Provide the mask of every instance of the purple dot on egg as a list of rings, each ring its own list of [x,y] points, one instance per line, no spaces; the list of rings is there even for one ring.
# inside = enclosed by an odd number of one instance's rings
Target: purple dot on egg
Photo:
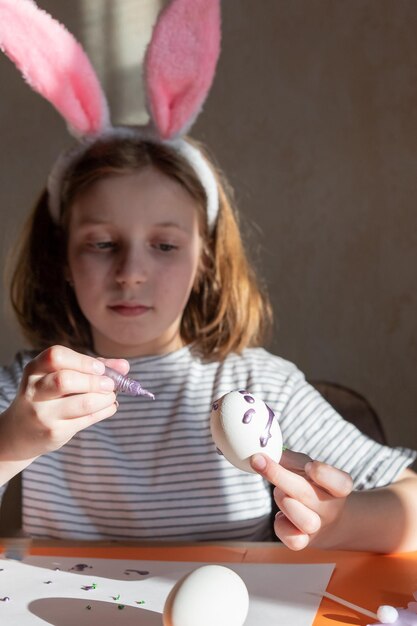
[[[245,390],[239,390],[238,392],[243,395],[247,394],[248,392]]]
[[[243,417],[242,422],[246,424],[250,423],[253,415],[255,414],[255,410],[254,409],[250,409],[246,411]]]
[[[272,435],[268,431],[268,433],[260,438],[260,443],[261,447],[266,447],[269,439],[270,439]]]
[[[245,401],[252,404],[253,402],[254,404],[255,400],[252,396],[248,395],[245,395],[244,398]]]

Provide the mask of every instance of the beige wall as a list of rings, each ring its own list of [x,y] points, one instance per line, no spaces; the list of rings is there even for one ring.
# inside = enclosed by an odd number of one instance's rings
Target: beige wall
[[[248,242],[270,287],[278,322],[272,346],[274,351],[295,362],[310,376],[347,384],[368,397],[380,414],[391,443],[417,447],[417,294],[417,3],[413,0],[223,0],[223,51],[212,92],[193,134],[207,141],[231,179],[250,234]],[[0,203],[2,219],[0,242],[3,249],[39,190],[57,151],[68,140],[63,123],[47,104],[30,92],[7,61],[0,58],[0,74],[3,96],[0,101],[1,149]],[[104,57],[89,43],[115,108],[121,92],[130,94],[117,111],[119,121],[131,116],[142,103],[140,92],[131,89],[140,76],[133,66],[111,68],[112,56]],[[77,2],[43,0],[38,4],[53,12],[86,44],[86,16]],[[145,38],[153,19],[152,0],[118,0],[125,10],[138,11],[148,25],[138,19],[138,37]],[[20,342],[5,320],[0,340],[0,361],[8,360]],[[117,3],[96,0],[103,10]],[[112,41],[113,52],[118,42]]]

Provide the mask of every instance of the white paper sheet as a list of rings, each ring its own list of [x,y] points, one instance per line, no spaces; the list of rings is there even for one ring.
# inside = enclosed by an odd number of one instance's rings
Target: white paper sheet
[[[0,558],[0,626],[93,626],[161,626],[163,606],[167,595],[174,584],[181,576],[206,563],[148,561],[105,559],[29,557],[22,562]],[[249,591],[250,607],[245,626],[311,626],[321,599],[321,592],[325,590],[335,564],[255,564],[221,563],[237,572],[245,582]]]

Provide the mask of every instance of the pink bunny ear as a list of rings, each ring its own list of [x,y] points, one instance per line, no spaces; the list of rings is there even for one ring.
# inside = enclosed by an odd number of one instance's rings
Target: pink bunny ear
[[[15,64],[31,87],[49,101],[64,117],[72,131],[77,135],[94,135],[105,129],[109,123],[107,102],[95,73],[83,49],[71,34],[61,24],[40,8],[31,0],[0,0],[0,48]]]
[[[148,47],[145,60],[145,79],[148,105],[151,117],[162,139],[169,139],[185,132],[189,129],[200,111],[212,83],[220,48],[220,0],[173,0],[161,13],[154,29],[152,39]]]

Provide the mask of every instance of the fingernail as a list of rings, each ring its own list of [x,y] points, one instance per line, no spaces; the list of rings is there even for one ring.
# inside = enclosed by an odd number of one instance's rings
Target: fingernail
[[[312,467],[312,462],[310,461],[305,464],[304,469],[306,473],[309,473]]]
[[[262,471],[265,469],[267,464],[266,460],[263,456],[259,454],[256,454],[251,457],[251,465],[254,470],[258,471]]]
[[[115,384],[114,384],[113,380],[107,377],[101,377],[99,383],[100,388],[104,391],[113,391],[114,389]]]
[[[116,399],[114,403],[116,407],[116,410],[119,406],[119,403]]]
[[[104,365],[101,361],[95,360],[93,360],[91,366],[93,373],[99,374],[103,374],[105,369]]]

